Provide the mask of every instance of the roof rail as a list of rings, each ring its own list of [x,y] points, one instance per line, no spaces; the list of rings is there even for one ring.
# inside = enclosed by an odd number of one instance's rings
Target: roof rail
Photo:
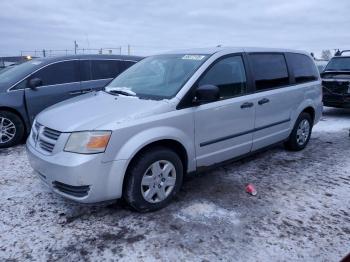
[[[338,49],[335,54],[335,56],[340,56],[344,54],[342,53],[349,52],[350,52],[350,50],[343,50],[341,51]]]

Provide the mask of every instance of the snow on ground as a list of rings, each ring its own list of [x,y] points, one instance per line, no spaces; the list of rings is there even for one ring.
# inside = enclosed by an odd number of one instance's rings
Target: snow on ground
[[[216,261],[338,261],[350,251],[350,139],[348,135],[350,124],[350,110],[326,109],[323,119],[314,129],[314,133],[307,148],[301,152],[289,152],[280,147],[258,154],[248,158],[187,179],[180,193],[169,207],[154,213],[140,214],[130,211],[122,202],[91,206],[84,206],[65,200],[49,191],[45,187],[32,171],[27,161],[24,146],[0,151],[0,261],[80,261],[100,261],[107,260],[130,261]],[[255,184],[259,194],[254,197],[244,192],[244,187],[247,182]]]
[[[313,131],[316,132],[330,132],[345,131],[349,132],[350,126],[350,109],[341,109],[329,108],[325,108],[324,111],[324,116],[321,120],[315,127]]]

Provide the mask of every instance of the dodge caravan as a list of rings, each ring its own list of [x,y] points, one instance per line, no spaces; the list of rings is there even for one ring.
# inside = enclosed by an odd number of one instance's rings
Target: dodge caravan
[[[282,141],[289,150],[301,150],[308,144],[313,126],[320,120],[322,109],[322,94],[320,77],[313,60],[307,53],[292,50],[249,48],[215,48],[175,52],[148,57],[126,70],[107,85],[103,91],[91,93],[54,105],[37,116],[27,142],[28,157],[33,168],[41,179],[55,192],[69,199],[84,203],[90,203],[123,198],[137,211],[151,211],[164,207],[180,189],[184,175],[211,166],[247,155]]]

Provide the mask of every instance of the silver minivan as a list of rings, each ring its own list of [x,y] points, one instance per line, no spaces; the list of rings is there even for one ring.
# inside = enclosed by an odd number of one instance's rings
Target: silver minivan
[[[322,109],[322,96],[320,76],[312,58],[305,52],[280,49],[246,48],[199,49],[175,52],[148,57],[123,72],[101,91],[91,93],[56,104],[38,115],[33,125],[27,144],[28,157],[33,168],[41,179],[55,192],[67,198],[84,203],[90,203],[123,198],[137,211],[151,211],[164,207],[180,189],[184,175],[224,162],[242,157],[275,144],[283,142],[289,150],[302,150],[309,141],[313,125],[320,120]]]

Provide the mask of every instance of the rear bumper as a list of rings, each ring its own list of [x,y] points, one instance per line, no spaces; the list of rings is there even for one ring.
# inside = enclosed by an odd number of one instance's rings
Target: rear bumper
[[[324,106],[333,107],[346,108],[350,108],[350,94],[324,94],[323,96],[323,100]]]
[[[102,154],[86,155],[77,154],[65,152],[61,152],[51,156],[47,156],[40,153],[27,142],[27,153],[29,161],[32,167],[36,172],[42,181],[52,190],[56,193],[66,198],[83,203],[93,203],[120,198],[122,195],[122,186],[124,177],[126,162],[125,160],[106,162],[102,162]]]

